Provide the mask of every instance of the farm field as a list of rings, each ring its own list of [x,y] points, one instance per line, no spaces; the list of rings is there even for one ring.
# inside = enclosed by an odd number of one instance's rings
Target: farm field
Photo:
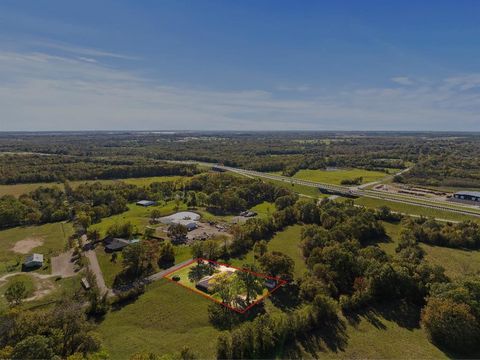
[[[38,252],[44,254],[46,260],[50,257],[62,252],[66,248],[68,238],[73,232],[72,224],[59,222],[57,223],[51,223],[38,226],[18,227],[0,231],[0,273],[7,272],[7,267],[14,266],[9,271],[19,270],[22,262],[27,255],[33,252]],[[16,246],[17,251],[12,250]]]
[[[99,326],[98,331],[109,354],[112,359],[129,359],[132,354],[139,352],[152,352],[163,355],[173,352],[173,349],[179,350],[186,346],[195,351],[200,358],[211,358],[215,357],[216,339],[219,332],[209,324],[207,308],[211,301],[200,296],[196,296],[185,289],[164,279],[162,279],[151,284],[146,292],[138,300],[119,309],[109,313]]]
[[[299,179],[318,182],[331,184],[340,185],[342,180],[351,180],[359,177],[363,177],[363,183],[367,183],[380,180],[388,175],[387,173],[379,171],[373,171],[361,169],[349,169],[327,170],[312,170],[304,169],[299,171],[292,177]],[[393,170],[389,170],[393,173],[396,172]]]
[[[480,217],[465,215],[448,211],[433,209],[414,205],[379,199],[363,197],[354,200],[355,204],[362,205],[368,208],[377,208],[381,206],[387,206],[393,211],[408,214],[420,216],[431,217],[452,221],[462,221],[467,220],[480,221]]]

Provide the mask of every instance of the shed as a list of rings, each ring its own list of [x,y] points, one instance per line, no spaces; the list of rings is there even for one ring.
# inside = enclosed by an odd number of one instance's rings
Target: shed
[[[27,257],[24,263],[24,266],[28,268],[39,267],[41,267],[43,264],[44,259],[43,254],[33,253]]]
[[[155,205],[155,202],[150,200],[141,200],[136,203],[137,205],[146,207]]]

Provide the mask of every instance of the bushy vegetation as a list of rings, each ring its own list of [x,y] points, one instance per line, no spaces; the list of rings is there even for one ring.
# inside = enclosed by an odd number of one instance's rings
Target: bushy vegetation
[[[404,223],[405,232],[416,241],[432,245],[449,247],[454,248],[480,249],[480,226],[478,223],[471,221],[465,221],[458,223],[441,223],[434,220],[425,218],[413,219],[409,218]]]
[[[0,353],[3,358],[26,359],[46,359],[56,356],[63,358],[76,354],[81,357],[88,354],[97,353],[101,359],[106,357],[101,351],[101,343],[99,335],[94,332],[94,326],[87,319],[82,303],[64,298],[53,307],[43,310],[39,309],[29,310],[13,308],[1,316],[2,330],[0,338]]]

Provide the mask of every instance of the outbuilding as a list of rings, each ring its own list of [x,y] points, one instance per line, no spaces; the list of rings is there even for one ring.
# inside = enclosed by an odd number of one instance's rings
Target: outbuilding
[[[43,263],[44,259],[43,254],[33,253],[27,257],[24,263],[24,267],[28,268],[32,268],[39,267],[43,266]]]
[[[140,206],[146,207],[155,205],[155,202],[150,200],[141,200],[136,203],[136,204]]]
[[[109,252],[118,251],[122,250],[122,249],[131,244],[139,242],[139,239],[128,240],[120,238],[113,238],[107,242],[107,245],[105,246],[105,250]]]

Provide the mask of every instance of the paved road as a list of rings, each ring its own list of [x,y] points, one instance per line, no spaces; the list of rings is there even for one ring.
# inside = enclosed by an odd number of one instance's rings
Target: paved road
[[[160,279],[168,273],[176,270],[180,268],[193,260],[194,259],[188,259],[167,269],[161,271],[147,277],[146,280],[151,281],[155,281]]]
[[[428,208],[437,210],[441,210],[471,216],[480,217],[480,212],[476,211],[470,207],[466,206],[464,207],[460,204],[456,204],[456,208],[451,207],[444,201],[430,199],[427,201],[418,197],[408,196],[404,195],[400,196],[373,190],[367,190],[357,187],[350,188],[348,187],[298,179],[279,175],[269,174],[251,170],[247,170],[216,164],[193,161],[183,161],[185,163],[192,163],[210,167],[225,171],[230,171],[247,176],[251,176],[269,179],[307,186],[340,194],[355,196],[360,196],[389,201]],[[182,162],[182,161],[173,161],[176,162]]]

